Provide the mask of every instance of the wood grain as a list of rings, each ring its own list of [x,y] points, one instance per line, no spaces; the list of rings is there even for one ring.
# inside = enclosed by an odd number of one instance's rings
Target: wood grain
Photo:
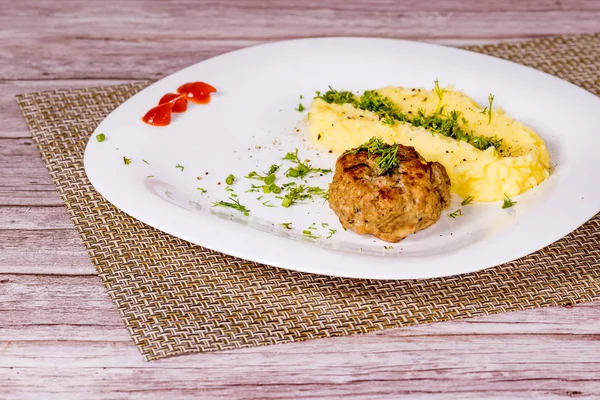
[[[600,17],[600,8],[597,1],[494,1],[460,0],[428,2],[401,2],[392,0],[371,2],[335,0],[323,1],[251,1],[243,0],[221,1],[115,1],[91,2],[86,0],[45,2],[28,0],[16,2],[6,1],[0,23],[4,28],[2,48],[10,61],[0,64],[0,76],[6,79],[43,79],[47,77],[71,79],[113,78],[124,79],[157,78],[203,59],[228,51],[270,41],[303,37],[334,36],[372,36],[415,39],[448,44],[455,44],[529,38],[560,33],[582,33],[597,30]],[[36,48],[36,56],[31,58],[31,48]]]
[[[133,80],[156,79],[205,58],[242,47],[282,39],[336,35],[394,37],[457,45],[513,40],[565,33],[600,31],[600,3],[596,0],[573,0],[494,1],[458,0],[421,2],[324,0],[320,1],[255,0],[193,1],[113,1],[58,0],[53,2],[0,0],[0,189],[0,399],[16,399],[237,398],[326,399],[345,397],[368,399],[397,398],[433,399],[502,398],[600,398],[600,301],[567,308],[549,308],[376,332],[371,334],[231,351],[183,356],[144,363],[97,276],[41,160],[14,99],[15,94],[40,90],[115,84]]]

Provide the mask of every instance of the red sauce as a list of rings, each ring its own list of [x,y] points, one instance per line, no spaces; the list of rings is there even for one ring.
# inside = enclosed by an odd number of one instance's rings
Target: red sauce
[[[172,103],[172,112],[179,113],[186,112],[187,108],[188,101],[185,95],[172,93],[167,93],[160,99],[159,104],[163,104],[168,102]]]
[[[216,89],[212,86],[203,82],[190,82],[192,83],[187,83],[179,87],[177,90],[178,93],[183,94],[187,97],[187,99],[195,103],[206,104],[210,102],[210,94],[216,92]]]
[[[147,123],[154,126],[165,126],[169,124],[171,120],[171,116],[173,105],[172,103],[165,103],[155,107],[151,109],[143,116],[142,120]]]
[[[206,83],[198,81],[186,83],[180,86],[177,90],[178,93],[167,93],[159,100],[159,105],[151,109],[143,116],[142,120],[146,123],[155,126],[165,126],[170,124],[171,120],[171,115],[173,112],[180,113],[187,111],[188,101],[198,104],[209,104],[211,93],[218,91],[212,86]]]

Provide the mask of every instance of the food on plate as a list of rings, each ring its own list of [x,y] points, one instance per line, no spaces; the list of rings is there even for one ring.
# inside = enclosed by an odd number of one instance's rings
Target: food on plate
[[[311,141],[319,147],[340,153],[358,146],[374,136],[389,144],[396,143],[414,147],[419,154],[429,161],[436,161],[444,166],[452,183],[452,191],[463,197],[469,197],[476,202],[485,202],[501,200],[508,196],[515,196],[538,185],[549,176],[550,158],[545,142],[530,128],[506,114],[493,104],[494,97],[490,95],[487,105],[482,107],[464,93],[450,87],[442,89],[436,81],[433,90],[389,86],[376,90],[369,90],[360,95],[345,91],[330,90],[323,94],[318,93],[310,107],[308,116]]]
[[[201,81],[185,83],[177,88],[177,93],[167,93],[161,97],[157,105],[146,112],[142,118],[142,121],[153,126],[166,126],[170,124],[172,113],[184,113],[187,109],[188,101],[198,104],[209,104],[211,97],[211,93],[218,91],[213,86]]]
[[[437,162],[427,161],[412,147],[395,144],[387,144],[377,138],[372,138],[367,143],[345,152],[337,159],[334,177],[329,189],[329,205],[338,217],[343,227],[359,234],[370,234],[387,242],[398,242],[409,235],[426,228],[438,221],[442,212],[450,203],[450,179],[443,165]]]

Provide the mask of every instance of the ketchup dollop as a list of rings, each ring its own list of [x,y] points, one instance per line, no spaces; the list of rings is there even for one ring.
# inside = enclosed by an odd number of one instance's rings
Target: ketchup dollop
[[[181,113],[187,111],[187,105],[188,101],[185,95],[181,94],[171,93],[167,93],[160,99],[159,104],[169,103],[168,102],[172,103],[172,111],[176,113]]]
[[[151,109],[143,116],[142,120],[146,123],[155,126],[165,126],[170,124],[171,119],[171,115],[173,107],[173,104],[168,102],[168,103],[161,104]]]
[[[177,93],[168,93],[162,96],[159,101],[159,105],[152,108],[142,117],[143,122],[153,126],[165,126],[170,124],[172,112],[181,113],[187,111],[188,101],[198,104],[209,104],[211,97],[211,93],[217,92],[216,88],[211,85],[200,81],[182,84],[177,90]]]
[[[187,99],[195,103],[202,104],[206,104],[210,102],[210,94],[216,92],[216,88],[210,85],[203,82],[191,82],[180,86],[177,90],[178,93],[183,94],[187,97]]]

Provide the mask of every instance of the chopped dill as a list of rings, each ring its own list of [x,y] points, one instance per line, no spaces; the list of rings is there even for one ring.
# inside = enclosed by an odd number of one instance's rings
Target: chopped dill
[[[283,199],[281,204],[283,208],[288,208],[293,204],[297,202],[312,198],[311,194],[307,193],[307,187],[304,185],[296,186],[298,185],[291,185],[286,188],[287,192]]]
[[[303,161],[302,162],[298,156],[298,149],[296,149],[295,152],[288,152],[284,158],[283,156],[283,160],[287,160],[297,164],[293,167],[290,167],[285,174],[286,177],[297,178],[303,179],[306,175],[314,173],[321,173],[325,174],[331,172],[331,169],[314,168],[310,165],[308,160]]]
[[[292,229],[291,224],[292,226],[292,222],[283,222],[285,223],[281,223],[281,226],[285,228],[286,229]]]
[[[516,204],[518,203],[512,200],[505,194],[505,200],[504,198],[502,208],[504,209],[512,207]]]
[[[487,114],[488,116],[488,124],[492,123],[491,122],[492,116],[492,106],[494,98],[494,95],[490,93],[488,97],[489,106]]]
[[[395,122],[394,118],[391,116],[388,115],[381,119],[382,124],[385,125],[393,126]]]
[[[442,110],[442,106],[443,96],[444,90],[440,87],[438,78],[436,76],[436,80],[434,82],[434,91],[436,95],[438,98],[438,104],[436,109],[440,114]]]
[[[270,200],[268,200],[260,204],[264,205],[262,206],[271,207],[276,207],[275,205],[270,202]]]
[[[454,110],[444,114],[441,102],[443,91],[439,86],[439,81],[434,89],[440,100],[437,111],[431,115],[427,115],[422,109],[412,118],[401,112],[398,106],[390,99],[372,90],[365,91],[359,98],[349,91],[338,91],[332,88],[322,95],[319,91],[316,97],[328,103],[341,104],[348,103],[359,109],[372,112],[378,115],[383,124],[390,124],[391,120],[406,122],[418,127],[423,127],[431,132],[455,139],[465,141],[480,150],[484,150],[490,147],[499,148],[502,141],[494,137],[490,138],[482,136],[476,136],[471,133],[466,133],[458,124],[460,113]],[[491,113],[487,113],[486,108],[483,113],[488,115],[488,119],[491,123]],[[493,95],[489,95],[490,107],[493,101]],[[466,124],[464,117],[460,121]]]
[[[337,230],[329,228],[328,236],[325,238],[327,239],[331,238],[337,231]]]
[[[182,173],[184,170],[184,166],[183,166],[179,164],[177,164],[175,168],[179,168],[181,171]]]
[[[246,206],[240,204],[239,200],[229,197],[230,202],[221,201],[217,202],[213,202],[213,207],[217,207],[218,206],[231,208],[241,212],[242,213],[246,216],[248,216],[250,212],[250,210],[245,207]]]
[[[348,153],[357,154],[358,152],[366,150],[369,156],[372,155],[377,155],[375,162],[379,169],[379,174],[382,175],[399,166],[399,161],[397,155],[399,144],[388,145],[380,139],[373,136],[369,141],[358,147],[352,150],[348,151]]]
[[[144,159],[141,160],[145,163],[145,164],[150,165],[150,163]]]
[[[225,191],[232,192],[234,192],[234,190],[229,186],[228,185],[225,189]]]
[[[448,214],[449,217],[454,219],[455,218],[459,216],[462,216],[463,214],[461,209],[458,209],[452,213]]]
[[[131,158],[130,158],[123,156],[123,161],[125,165],[127,165],[131,164],[132,161]]]
[[[301,112],[302,112],[306,109],[305,108],[301,102],[300,101],[298,108],[297,106],[296,111]]]
[[[303,236],[310,237],[308,238],[316,239],[321,238],[320,234],[319,236],[314,235],[312,231],[310,230],[303,230]]]
[[[472,203],[474,198],[470,195],[466,197],[465,197],[461,203],[462,206],[465,206]]]
[[[201,187],[197,187],[197,190],[201,192],[201,194],[203,194],[207,193],[207,190]]]

